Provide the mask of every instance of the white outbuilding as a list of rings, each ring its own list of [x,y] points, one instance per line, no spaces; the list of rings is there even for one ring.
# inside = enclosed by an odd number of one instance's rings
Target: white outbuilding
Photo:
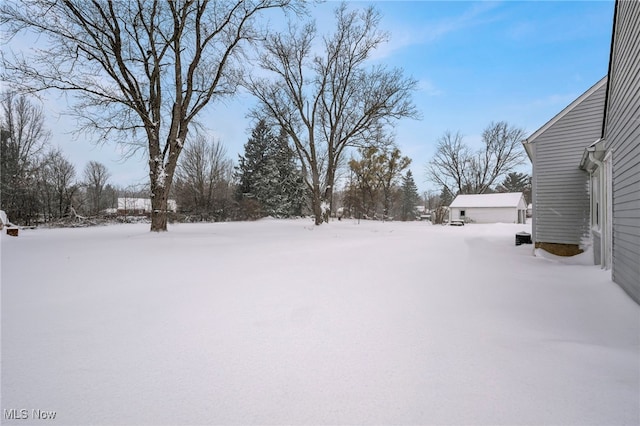
[[[449,223],[526,223],[527,204],[522,192],[512,193],[476,194],[458,195],[450,205]]]

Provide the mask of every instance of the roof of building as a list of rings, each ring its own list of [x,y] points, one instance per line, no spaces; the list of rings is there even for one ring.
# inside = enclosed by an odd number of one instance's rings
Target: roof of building
[[[517,207],[523,197],[523,192],[518,192],[516,193],[505,193],[483,194],[472,194],[458,195],[451,204],[450,207],[454,208],[467,207],[465,208],[482,207]]]
[[[604,85],[607,84],[607,76],[605,76],[556,115],[525,140],[522,142],[530,159],[533,159],[530,144],[534,143],[536,138],[538,137],[583,102]]]

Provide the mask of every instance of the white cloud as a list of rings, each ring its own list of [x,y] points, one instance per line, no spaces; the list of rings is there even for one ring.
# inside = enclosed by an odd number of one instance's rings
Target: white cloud
[[[396,52],[410,46],[427,44],[432,43],[442,38],[448,34],[460,31],[469,28],[494,22],[500,18],[494,15],[487,14],[496,8],[499,3],[493,2],[481,2],[474,3],[460,15],[454,16],[432,21],[426,20],[421,23],[419,27],[407,27],[406,23],[398,22],[397,27],[385,28],[391,35],[389,42],[384,44],[377,49],[372,59],[379,60],[391,56]],[[383,19],[383,27],[387,20]]]
[[[424,93],[428,96],[439,96],[443,94],[443,91],[434,84],[431,80],[427,79],[421,79],[418,83],[418,90]]]

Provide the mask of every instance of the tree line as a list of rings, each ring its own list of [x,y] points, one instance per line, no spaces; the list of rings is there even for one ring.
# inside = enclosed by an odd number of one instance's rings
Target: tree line
[[[270,126],[268,120],[262,119],[256,123],[235,166],[222,143],[198,134],[186,142],[176,169],[175,183],[169,196],[177,201],[178,210],[176,219],[190,221],[252,220],[267,216],[278,217],[295,217],[312,214],[311,196],[305,183],[303,170],[285,129]],[[25,96],[4,92],[0,101],[1,159],[0,206],[15,223],[23,225],[102,217],[114,214],[118,206],[118,198],[148,198],[149,187],[118,187],[110,182],[111,174],[105,164],[90,160],[80,174],[59,148],[51,147],[43,111]],[[403,156],[397,147],[359,149],[349,162],[350,177],[343,190],[338,191],[340,202],[346,206],[341,215],[354,217],[387,218],[394,216],[403,220],[416,218],[413,209],[420,201],[410,171],[402,175],[412,160]],[[403,196],[408,187],[413,189]]]
[[[96,161],[89,161],[80,173],[59,148],[51,146],[49,133],[44,125],[45,119],[42,109],[38,107],[25,96],[18,96],[10,92],[3,92],[0,99],[0,208],[6,211],[13,223],[24,225],[55,222],[65,218],[76,218],[80,216],[98,216],[106,209],[117,207],[117,197],[126,197],[139,196],[146,192],[139,188],[118,187],[109,183],[110,173],[105,165]]]
[[[178,219],[192,221],[251,220],[267,216],[280,217],[294,217],[313,214],[309,189],[304,180],[304,172],[285,129],[270,126],[268,120],[262,118],[255,125],[235,166],[222,143],[198,134],[186,143],[176,170],[176,181],[170,195],[178,203]],[[149,188],[119,187],[109,182],[111,175],[106,166],[98,161],[89,161],[79,174],[61,150],[50,146],[42,110],[26,97],[6,92],[1,97],[1,172],[0,199],[2,207],[16,223],[27,225],[57,221],[64,218],[99,217],[118,208],[118,198],[129,197],[147,198]],[[492,192],[523,192],[530,200],[530,176],[512,170],[517,161],[491,160],[491,154],[483,154],[481,149],[474,155],[488,159],[486,163],[505,164],[496,176],[505,178],[495,186],[496,177],[475,187],[468,184],[456,186],[444,184],[439,194],[428,192],[420,196],[409,167],[411,162],[392,141],[374,146],[362,147],[352,153],[347,165],[343,188],[336,191],[336,213],[342,217],[412,220],[417,217],[416,207],[420,205],[433,214],[435,223],[441,221],[439,208],[449,205],[455,195],[463,193]],[[427,167],[438,182],[470,182],[468,176],[489,175],[478,172],[478,161],[460,161],[460,152],[470,155],[471,149],[462,145],[462,138],[450,139],[448,135],[439,140],[437,153]],[[494,147],[515,142],[517,135],[485,143],[498,153],[506,151]],[[442,167],[456,163],[460,166],[456,169]],[[449,144],[455,140],[454,150]],[[484,132],[491,136],[497,132]]]
[[[158,0],[109,2],[105,0],[90,2],[72,0],[63,2],[6,0],[0,4],[0,16],[8,39],[30,32],[50,42],[47,49],[15,52],[8,48],[0,58],[0,74],[13,92],[32,93],[55,91],[74,93],[68,112],[78,120],[78,131],[93,136],[93,142],[115,142],[132,151],[146,151],[149,176],[147,191],[151,201],[151,231],[166,231],[168,198],[178,196],[193,217],[205,220],[268,214],[280,215],[301,210],[302,205],[285,194],[267,194],[267,182],[276,182],[291,164],[274,167],[275,156],[253,188],[242,182],[240,192],[232,186],[235,174],[220,145],[201,140],[196,129],[204,108],[234,96],[242,86],[258,100],[250,115],[274,131],[275,139],[289,140],[289,150],[279,153],[294,158],[299,172],[288,185],[291,192],[304,194],[317,226],[327,220],[336,209],[334,196],[339,173],[355,148],[366,162],[369,155],[392,155],[393,126],[402,118],[421,118],[411,98],[418,83],[401,70],[370,62],[373,52],[389,40],[389,35],[380,29],[381,15],[374,7],[352,8],[343,2],[334,9],[334,29],[322,35],[306,12],[314,4],[298,0],[239,0],[227,2]],[[499,122],[483,133],[484,150],[472,151],[458,134],[447,133],[438,142],[437,154],[427,167],[430,179],[443,189],[443,196],[489,191],[523,158],[518,156],[519,131]],[[398,185],[381,176],[370,182],[363,169],[353,165],[347,200],[362,214],[397,215]],[[62,215],[75,191],[66,190],[54,196],[51,190],[50,210]],[[287,24],[284,30],[270,31],[263,14],[281,12]],[[65,156],[51,156],[50,165],[60,168]],[[241,169],[257,159],[248,154],[239,163]],[[192,168],[206,160],[209,168],[196,174]],[[23,186],[30,180],[44,180],[25,172]],[[409,217],[408,211],[400,210],[399,216]]]
[[[302,177],[317,225],[327,220],[332,207],[336,174],[350,147],[366,147],[380,142],[398,119],[419,116],[410,98],[417,85],[416,79],[404,76],[402,70],[368,63],[374,50],[389,39],[379,28],[381,16],[373,7],[351,10],[344,3],[335,8],[335,31],[319,35],[313,20],[304,21],[311,3],[298,0],[240,0],[228,2],[192,1],[177,2],[164,0],[107,2],[33,0],[27,3],[9,0],[0,4],[0,15],[8,37],[31,32],[49,40],[50,49],[27,52],[7,52],[2,57],[1,75],[14,89],[26,92],[59,91],[75,93],[71,111],[81,124],[79,130],[92,133],[97,141],[116,141],[134,150],[143,147],[148,156],[149,186],[152,208],[151,231],[166,231],[167,201],[172,191],[180,158],[190,131],[206,106],[222,102],[244,87],[259,101],[253,116],[280,128],[291,140],[295,155],[302,169]],[[271,33],[261,18],[267,11],[281,11],[289,24],[286,30]],[[252,74],[249,63],[255,64],[264,72]]]

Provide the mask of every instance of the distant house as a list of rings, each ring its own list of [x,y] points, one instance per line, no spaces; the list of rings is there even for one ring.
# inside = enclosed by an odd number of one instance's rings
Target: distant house
[[[120,215],[137,216],[148,215],[152,212],[151,205],[151,200],[147,198],[134,198],[124,197],[122,198],[118,198],[117,214]],[[167,202],[167,210],[175,213],[177,210],[177,205],[175,200],[169,199]]]
[[[457,221],[476,223],[526,223],[526,216],[527,204],[522,192],[516,193],[473,194],[463,195],[458,195],[450,205],[449,223]]]
[[[574,253],[591,244],[594,252],[594,262],[611,271],[612,280],[621,286],[636,302],[640,303],[640,1],[616,1],[608,76],[600,81],[524,142],[533,164],[533,236],[536,246],[558,254],[574,254],[565,246],[574,246]]]

